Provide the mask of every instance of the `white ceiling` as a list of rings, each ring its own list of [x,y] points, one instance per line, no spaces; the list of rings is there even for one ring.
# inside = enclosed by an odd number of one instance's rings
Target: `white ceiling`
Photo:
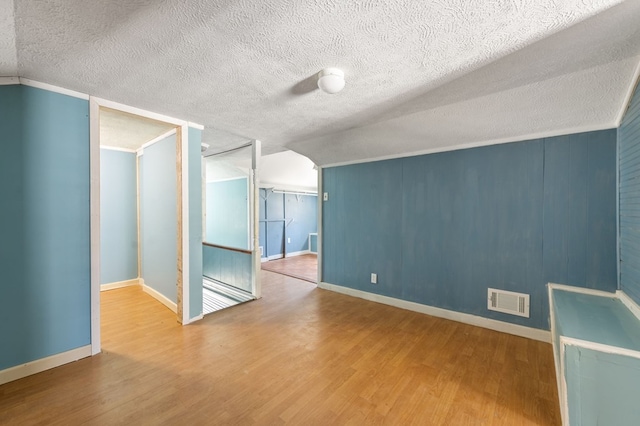
[[[317,179],[318,175],[313,162],[307,158],[292,151],[285,151],[261,157],[259,173],[262,187],[268,187],[283,190],[304,191],[317,192]]]
[[[0,75],[19,76],[98,96],[106,99],[205,125],[204,140],[216,151],[239,145],[253,138],[262,140],[265,155],[290,147],[322,165],[516,140],[528,137],[615,126],[628,95],[640,58],[640,0],[441,0],[428,2],[417,0],[294,1],[290,0],[195,0],[191,1],[115,0],[92,2],[77,0],[14,0],[0,0]],[[318,92],[314,75],[327,65],[343,68],[348,82],[344,91],[333,96]]]

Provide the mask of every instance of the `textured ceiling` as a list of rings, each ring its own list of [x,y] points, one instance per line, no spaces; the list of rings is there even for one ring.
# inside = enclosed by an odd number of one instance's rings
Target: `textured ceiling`
[[[403,0],[306,1],[282,0],[248,1],[115,0],[96,2],[77,0],[15,0],[15,37],[11,38],[11,2],[0,0],[0,30],[0,73],[11,75],[12,67],[22,76],[205,125],[204,140],[215,150],[240,145],[252,138],[261,139],[266,155],[290,147],[322,165],[519,139],[525,136],[613,126],[626,98],[640,56],[640,0],[441,0],[437,1]],[[344,91],[333,96],[318,92],[314,75],[327,65],[343,68],[348,82]]]
[[[0,0],[0,76],[17,76],[18,72],[16,44],[16,38],[14,8],[13,0]]]

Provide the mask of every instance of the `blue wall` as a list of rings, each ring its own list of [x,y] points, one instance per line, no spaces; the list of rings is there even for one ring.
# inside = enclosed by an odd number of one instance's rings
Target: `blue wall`
[[[207,277],[238,288],[248,292],[252,291],[251,284],[251,280],[253,268],[251,254],[242,253],[235,251],[205,245],[202,247],[203,255],[203,275]],[[202,287],[202,280],[199,285]]]
[[[138,277],[138,246],[137,223],[137,185],[136,166],[137,158],[136,153],[125,152],[108,149],[101,149],[100,154],[100,229],[101,258],[100,279],[101,284],[105,284],[135,279]]]
[[[142,277],[146,285],[162,294],[173,302],[177,302],[177,188],[176,165],[176,135],[174,134],[145,148],[141,160],[140,176],[141,232],[141,245]]]
[[[202,160],[200,147],[202,131],[191,127],[188,129],[189,187],[189,270],[190,285],[189,290],[189,314],[190,318],[194,318],[202,314],[203,297],[202,290],[203,261],[202,244],[202,215],[203,211],[202,200]]]
[[[615,206],[616,130],[609,130],[384,161],[330,168],[323,171],[323,187],[330,197],[323,205],[323,281],[364,291],[537,328],[548,329],[548,304],[545,285],[548,281],[612,291],[616,290],[616,210]],[[487,286],[531,294],[530,318],[522,318],[487,310]],[[370,273],[378,273],[378,285],[370,284]]]
[[[630,107],[627,112],[618,131],[619,155],[620,190],[619,208],[620,220],[620,288],[640,305],[640,90],[636,89]]]
[[[277,257],[285,253],[294,253],[309,250],[309,233],[317,233],[317,195],[304,195],[289,193],[274,192],[268,189],[261,188],[259,206],[260,234],[260,245],[264,248],[263,257],[273,256]]]
[[[287,220],[286,233],[287,242],[286,245],[286,252],[291,253],[309,250],[309,233],[313,233],[317,232],[317,203],[318,197],[314,195],[305,195],[285,194],[285,216]]]
[[[3,275],[0,285],[0,370],[84,346],[90,345],[90,297],[89,110],[88,101],[25,86],[0,86],[0,197],[2,201],[0,212],[0,269]]]
[[[248,178],[244,178],[215,182],[207,182],[206,187],[206,232],[205,241],[214,244],[244,249],[249,249],[249,222],[248,212],[249,208],[248,193]]]

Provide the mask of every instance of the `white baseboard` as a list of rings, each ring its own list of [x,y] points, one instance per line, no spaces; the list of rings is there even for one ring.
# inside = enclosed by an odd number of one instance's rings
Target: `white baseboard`
[[[290,253],[288,252],[286,253],[286,257],[292,257],[304,255],[310,254],[309,250],[303,250],[305,251],[291,252]]]
[[[549,331],[537,329],[473,315],[430,306],[358,290],[322,282],[317,287],[328,290],[367,300],[392,306],[429,315],[489,329],[514,335],[544,342],[551,343],[551,334]]]
[[[140,283],[139,278],[135,278],[137,279],[134,279],[123,281],[104,284],[101,284],[100,289],[100,291],[106,291],[125,287],[132,286],[136,286],[140,285]]]
[[[148,294],[153,297],[166,306],[175,313],[177,314],[177,304],[156,290],[145,284],[143,279],[140,279],[141,284],[144,292]]]
[[[91,356],[91,345],[87,345],[82,347],[65,352],[40,359],[16,366],[0,371],[0,385],[32,375],[50,369]]]
[[[317,254],[316,252],[312,252],[308,250],[303,250],[305,251],[291,252],[287,252],[286,254],[286,258],[305,255],[310,254]],[[272,260],[276,260],[283,259],[282,254],[278,254],[270,257],[262,257],[261,260],[262,263],[267,262]]]

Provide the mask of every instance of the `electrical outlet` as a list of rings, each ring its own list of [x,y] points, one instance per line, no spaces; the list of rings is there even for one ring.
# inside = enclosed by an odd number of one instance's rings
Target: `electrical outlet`
[[[373,284],[377,284],[377,274],[375,273],[371,273],[371,283]]]
[[[329,197],[329,196],[328,192],[324,192],[323,196],[323,200],[326,201],[328,201]]]
[[[291,238],[287,238],[287,243],[291,244],[289,243],[291,243]]]

